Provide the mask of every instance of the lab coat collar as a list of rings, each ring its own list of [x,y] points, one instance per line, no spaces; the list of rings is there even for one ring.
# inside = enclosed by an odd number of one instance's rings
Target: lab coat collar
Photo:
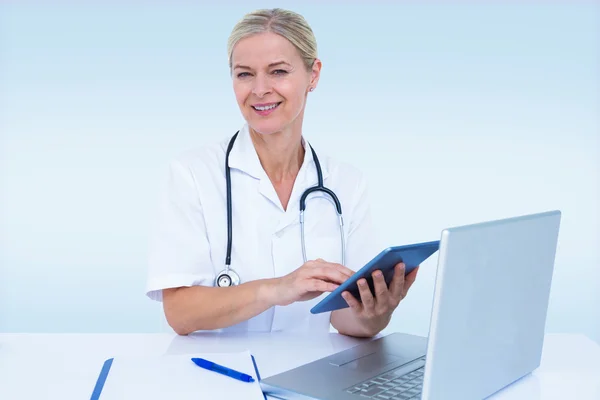
[[[269,179],[261,164],[250,135],[248,124],[244,124],[239,132],[229,157],[229,165],[231,169],[237,169],[257,179],[269,181]],[[297,181],[302,181],[305,185],[312,186],[317,184],[316,168],[313,157],[310,144],[302,137],[302,144],[305,150],[305,154],[303,162],[298,175]],[[319,159],[324,180],[328,175],[327,163],[323,159]]]

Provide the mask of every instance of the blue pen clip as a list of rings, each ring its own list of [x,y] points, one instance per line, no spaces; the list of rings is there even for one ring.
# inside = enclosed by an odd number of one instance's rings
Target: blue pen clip
[[[191,360],[198,366],[202,368],[222,374],[241,381],[246,382],[254,382],[254,378],[247,374],[240,372],[201,358],[192,358]]]

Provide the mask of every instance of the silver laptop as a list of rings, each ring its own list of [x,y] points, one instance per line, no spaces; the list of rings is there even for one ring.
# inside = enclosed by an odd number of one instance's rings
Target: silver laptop
[[[262,380],[261,385],[265,394],[284,399],[355,400],[363,399],[400,400],[414,399],[429,400],[447,399],[478,400],[488,397],[536,369],[540,364],[548,304],[561,216],[560,210],[446,229],[442,231],[429,334],[428,338],[400,333],[391,334]]]

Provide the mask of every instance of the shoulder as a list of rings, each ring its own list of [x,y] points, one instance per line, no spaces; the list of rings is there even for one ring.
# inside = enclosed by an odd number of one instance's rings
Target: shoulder
[[[353,189],[353,191],[366,189],[367,181],[365,172],[350,162],[344,161],[330,155],[324,155],[318,159],[323,158],[322,164],[326,166],[330,180],[335,185],[341,185]]]
[[[187,149],[173,156],[168,162],[168,170],[175,171],[185,172],[195,177],[208,174],[223,173],[224,171],[225,155],[230,137],[223,137],[216,141]]]
[[[197,199],[204,192],[211,192],[211,187],[220,190],[221,181],[225,174],[225,154],[230,137],[222,137],[209,143],[189,148],[173,155],[167,159],[159,169],[159,190],[162,196],[172,199],[178,198]]]
[[[347,215],[352,215],[363,207],[369,207],[369,189],[367,177],[363,170],[350,162],[341,160],[337,157],[324,154],[318,157],[321,163],[327,170],[327,176],[324,180],[324,185],[333,191],[343,204],[343,208],[349,212]]]

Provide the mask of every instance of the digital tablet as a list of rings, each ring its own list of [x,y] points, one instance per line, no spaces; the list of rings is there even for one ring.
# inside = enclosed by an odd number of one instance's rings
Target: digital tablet
[[[394,268],[399,262],[404,262],[405,266],[405,274],[409,273],[436,252],[439,248],[440,241],[435,241],[399,246],[389,247],[384,250],[327,296],[310,310],[312,314],[316,314],[320,313],[348,307],[348,305],[341,295],[342,291],[347,291],[360,301],[360,296],[358,288],[357,281],[362,278],[366,279],[370,288],[372,293],[374,293],[373,279],[371,273],[377,270],[381,270],[383,274],[388,287],[392,280],[394,273]]]

